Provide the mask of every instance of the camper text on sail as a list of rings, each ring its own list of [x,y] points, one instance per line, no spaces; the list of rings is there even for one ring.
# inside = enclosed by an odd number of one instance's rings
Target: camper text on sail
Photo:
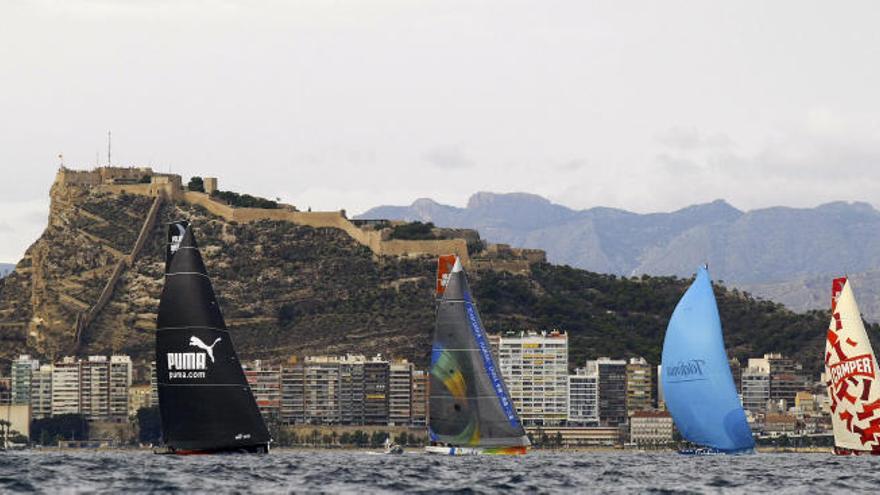
[[[853,376],[860,376],[875,377],[875,371],[873,365],[873,361],[870,354],[865,354],[848,359],[835,364],[830,367],[832,382],[836,385],[843,380]]]

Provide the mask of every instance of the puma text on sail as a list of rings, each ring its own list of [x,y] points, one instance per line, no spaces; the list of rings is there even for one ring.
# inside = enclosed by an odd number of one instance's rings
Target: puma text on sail
[[[218,338],[209,346],[196,336],[191,336],[189,343],[190,346],[198,348],[206,352],[195,352],[167,353],[167,361],[169,373],[169,378],[205,378],[206,374],[208,358],[213,363],[215,359],[214,354],[214,347],[222,338]]]

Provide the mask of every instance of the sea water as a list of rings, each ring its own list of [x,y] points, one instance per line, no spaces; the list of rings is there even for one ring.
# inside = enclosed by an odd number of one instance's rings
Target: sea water
[[[533,452],[521,457],[450,457],[408,453],[396,457],[357,451],[301,450],[259,455],[196,456],[161,456],[142,451],[90,452],[50,452],[28,451],[0,453],[0,493],[21,492],[73,493],[88,492],[114,493],[160,491],[199,493],[438,493],[500,493],[504,492],[557,493],[817,493],[864,492],[880,489],[880,457],[837,457],[827,454],[764,454],[733,456],[681,456],[675,453]]]

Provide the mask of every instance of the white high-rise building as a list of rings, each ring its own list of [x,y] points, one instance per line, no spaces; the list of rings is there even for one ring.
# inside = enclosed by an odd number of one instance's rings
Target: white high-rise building
[[[33,373],[31,381],[31,401],[32,415],[33,419],[40,419],[52,416],[52,377],[54,366],[47,364],[43,364],[38,370]]]
[[[568,421],[573,424],[577,424],[587,426],[598,426],[599,420],[598,370],[594,367],[589,373],[587,369],[581,368],[577,368],[574,375],[569,375],[569,414]]]
[[[130,402],[129,390],[132,383],[132,363],[130,357],[126,355],[114,355],[110,357],[109,374],[109,387],[108,392],[109,414],[110,419],[114,421],[121,422],[126,421],[129,415]]]
[[[40,365],[38,359],[33,359],[28,355],[21,355],[11,364],[11,402],[14,404],[30,404],[31,400],[32,377],[33,373],[39,369]]]
[[[421,370],[413,370],[411,400],[412,398],[411,416],[412,426],[417,427],[423,427],[427,425],[429,409],[429,391],[430,375],[427,371]]]
[[[499,366],[521,421],[526,425],[556,425],[568,420],[569,413],[568,335],[564,332],[554,331],[550,332],[523,332],[502,334],[498,342]]]
[[[630,358],[626,368],[626,406],[628,415],[635,411],[644,410],[649,410],[653,408],[653,379],[652,375],[653,367],[642,357]]]
[[[742,372],[742,403],[744,408],[752,413],[763,413],[767,411],[767,407],[771,397],[771,379],[769,365],[766,359],[749,359],[748,367]]]
[[[80,363],[80,406],[81,412],[89,421],[103,421],[109,418],[109,363],[106,356],[89,356],[87,360]]]
[[[80,403],[80,363],[74,357],[66,357],[60,362],[55,364],[52,371],[52,401],[51,410],[52,416],[57,416],[63,414],[78,414],[81,412]]]
[[[244,367],[245,376],[258,407],[265,421],[274,423],[280,419],[282,398],[282,370],[280,366],[272,366],[265,364],[260,360],[256,360]]]
[[[388,424],[392,426],[403,426],[411,424],[412,408],[412,384],[413,364],[403,360],[401,361],[392,361],[389,366],[388,405]]]
[[[303,375],[304,395],[303,403],[305,422],[315,424],[339,424],[341,420],[339,399],[340,387],[340,372],[338,359],[320,356],[306,358]]]
[[[33,407],[34,417],[56,416],[62,414],[81,414],[90,421],[104,421],[127,422],[129,415],[129,392],[132,382],[132,363],[130,357],[122,355],[113,355],[109,359],[105,356],[91,356],[86,360],[78,360],[72,357],[66,357],[61,361],[52,366],[42,366],[34,376],[34,384],[31,390],[34,396]]]

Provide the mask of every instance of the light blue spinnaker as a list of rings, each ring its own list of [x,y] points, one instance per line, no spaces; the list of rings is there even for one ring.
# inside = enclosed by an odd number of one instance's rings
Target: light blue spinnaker
[[[704,266],[697,271],[696,279],[678,303],[668,324],[662,354],[661,382],[666,406],[683,437],[693,443],[728,453],[746,452],[754,449],[754,441],[735,387],[723,341],[720,319],[708,271]]]

